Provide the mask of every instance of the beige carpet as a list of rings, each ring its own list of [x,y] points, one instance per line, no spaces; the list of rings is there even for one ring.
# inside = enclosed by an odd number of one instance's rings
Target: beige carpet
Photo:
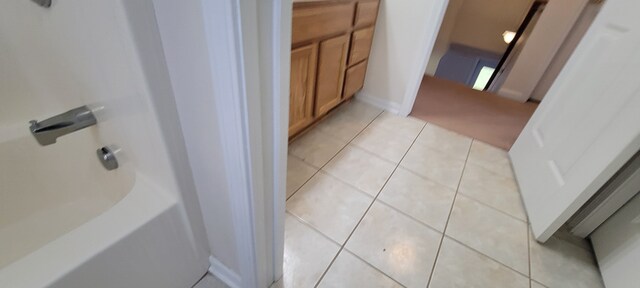
[[[474,90],[466,86],[451,81],[425,76],[419,89],[413,109],[410,115],[445,128],[507,150],[511,147],[537,107],[537,103],[520,103],[486,92]]]

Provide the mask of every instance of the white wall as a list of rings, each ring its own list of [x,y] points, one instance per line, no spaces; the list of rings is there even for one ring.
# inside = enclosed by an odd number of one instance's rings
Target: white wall
[[[561,46],[552,60],[550,64],[533,91],[530,98],[536,100],[541,101],[570,57],[584,35],[597,15],[603,3],[596,3],[590,2],[584,9],[581,15],[574,25]]]
[[[419,1],[403,0],[394,0],[392,1],[381,1],[364,87],[357,97],[361,99],[394,112],[398,112],[406,98],[406,94],[414,94],[426,67],[427,59],[425,54],[432,49],[446,6],[446,0],[423,0]]]
[[[505,30],[516,31],[527,13],[533,1],[531,0],[485,0],[481,1],[473,0],[466,0],[458,12],[456,24],[451,36],[451,42],[468,46],[501,54],[505,51],[508,45],[503,41],[502,34]]]
[[[212,255],[210,271],[231,287],[267,287],[282,275],[282,253],[284,246],[284,207],[288,113],[291,5],[290,0],[216,1],[190,0],[186,1],[154,0],[165,53],[194,181],[197,189]]]
[[[449,0],[449,1],[436,41],[432,50],[431,55],[428,59],[427,67],[425,71],[426,75],[434,76],[440,60],[449,49],[451,42],[451,35],[455,27],[459,11],[462,6],[464,0]]]
[[[206,226],[209,247],[214,258],[233,273],[239,274],[239,266],[234,226],[233,228],[229,188],[223,162],[219,125],[216,115],[209,112],[215,108],[213,78],[210,66],[201,3],[195,0],[185,1],[157,0],[155,3],[156,15],[172,86],[187,148],[191,168],[200,203],[206,203],[201,209]],[[189,126],[184,123],[207,123],[207,130],[203,131],[201,126]]]
[[[527,101],[536,86],[544,74],[556,53],[581,13],[583,9],[589,0],[564,0],[560,1],[551,1],[547,4],[530,36],[518,57],[515,61],[514,65],[501,88],[497,91],[499,95],[521,102]]]
[[[516,31],[530,7],[533,0],[488,0],[480,1],[450,0],[447,9],[446,13],[430,58],[427,67],[425,74],[433,76],[440,60],[447,51],[451,43],[455,43],[500,54],[504,52],[508,45],[502,40],[502,33],[506,30]]]

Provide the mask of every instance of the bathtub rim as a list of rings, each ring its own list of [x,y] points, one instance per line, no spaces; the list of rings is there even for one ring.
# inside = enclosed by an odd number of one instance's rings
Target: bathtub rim
[[[164,189],[154,184],[152,180],[139,173],[136,173],[134,186],[129,193],[112,207],[99,215],[69,232],[35,250],[22,258],[0,269],[0,287],[47,287],[84,264],[121,240],[135,232],[141,227],[166,211],[179,204],[178,199]]]

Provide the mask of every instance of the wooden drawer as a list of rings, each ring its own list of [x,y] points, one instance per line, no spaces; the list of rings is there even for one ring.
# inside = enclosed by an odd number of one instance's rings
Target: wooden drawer
[[[368,61],[364,61],[348,69],[345,76],[345,80],[343,98],[347,98],[351,97],[358,91],[363,87],[364,83],[367,65]]]
[[[351,49],[349,57],[349,65],[356,63],[368,58],[370,52],[372,41],[374,27],[370,27],[355,31],[354,31],[352,36],[351,43]]]
[[[355,3],[333,3],[331,4],[318,5],[312,6],[294,7],[293,11],[292,28],[292,44],[294,44],[320,37],[333,35],[350,29],[353,22]]]
[[[358,2],[357,7],[354,23],[354,26],[359,27],[366,26],[375,23],[376,18],[378,10],[379,2],[378,0],[365,0]]]

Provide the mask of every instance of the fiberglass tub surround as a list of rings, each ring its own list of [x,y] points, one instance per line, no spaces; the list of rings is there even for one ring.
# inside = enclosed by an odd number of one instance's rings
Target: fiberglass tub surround
[[[134,14],[139,22],[153,15],[153,6],[139,5],[126,6],[120,1],[57,1],[48,10],[28,1],[9,0],[0,2],[0,248],[0,287],[184,287],[192,285],[207,269],[207,255],[196,242],[183,202],[184,195],[179,190],[155,109],[155,95],[151,92],[148,67],[143,66],[134,29],[150,29],[132,26],[130,17]],[[95,114],[96,124],[58,137],[55,143],[45,140],[45,146],[40,145],[30,130],[30,120],[41,121],[84,105]],[[96,150],[105,147],[119,147],[117,169],[107,170],[98,159]],[[144,30],[149,35],[158,31]]]
[[[89,131],[80,131],[58,140],[56,144],[44,147],[39,145],[26,128],[23,133],[13,139],[3,138],[0,144],[0,206],[0,246],[9,248],[0,250],[0,269],[35,250],[104,212],[124,197],[133,186],[135,176],[131,165],[124,165],[113,171],[106,171],[96,158],[95,149],[100,145]]]

